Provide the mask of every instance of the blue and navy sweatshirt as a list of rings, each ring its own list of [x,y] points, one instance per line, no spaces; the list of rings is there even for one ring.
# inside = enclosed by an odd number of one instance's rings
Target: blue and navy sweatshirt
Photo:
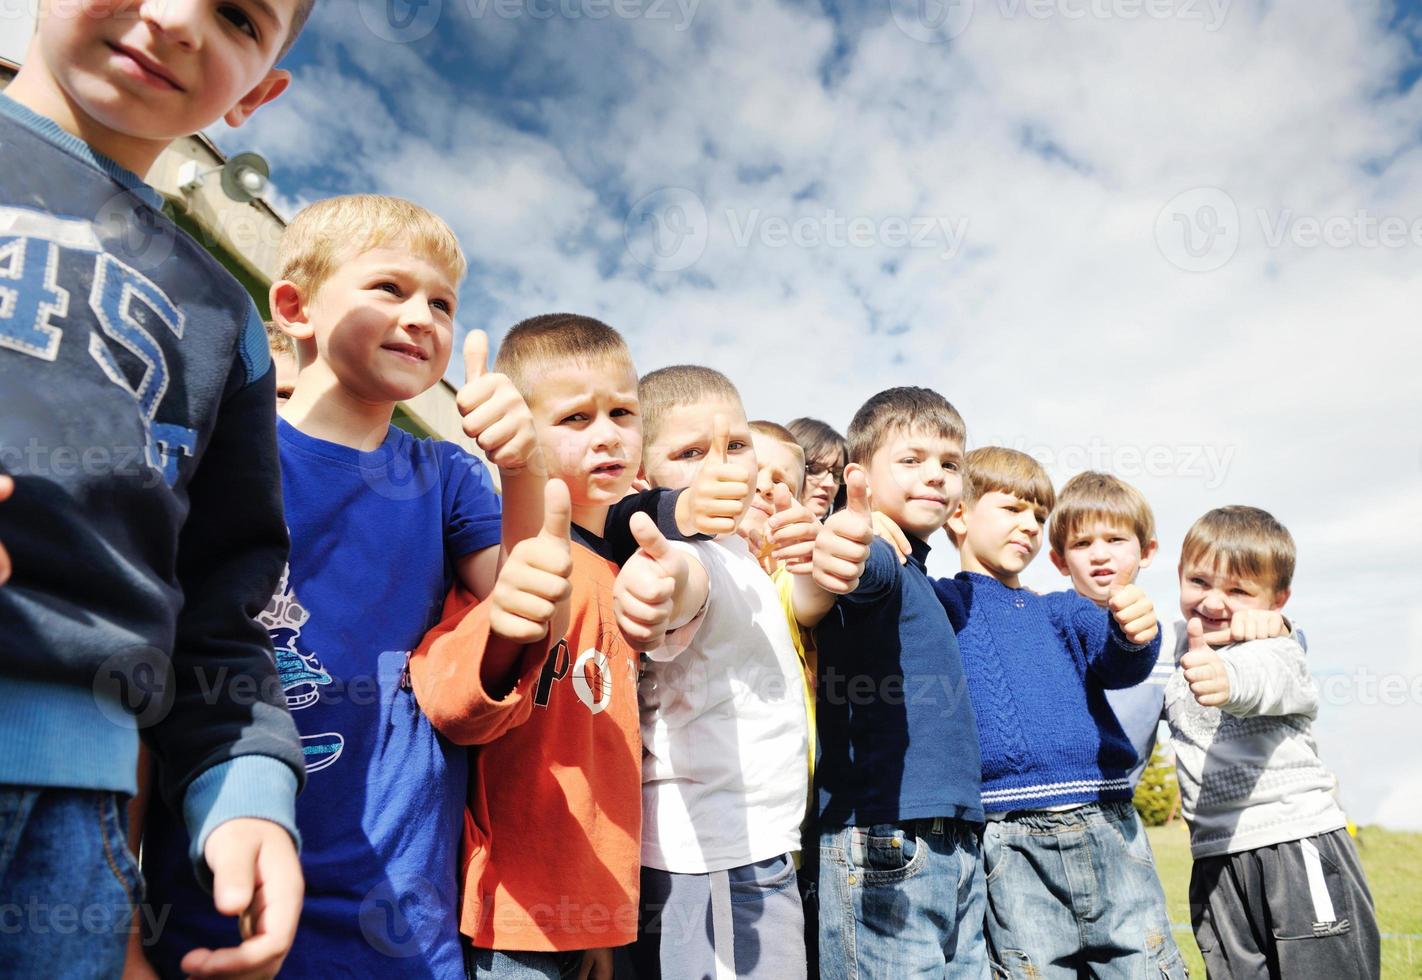
[[[1137,685],[1152,673],[1159,651],[1159,636],[1143,647],[1129,643],[1109,613],[1078,594],[1066,591],[1042,595],[1004,585],[988,575],[966,573],[933,582],[958,638],[981,743],[983,807],[988,813],[1049,808],[1068,804],[1129,799],[1133,793],[1127,776],[1137,757],[1107,701],[1104,691]]]
[[[819,818],[824,829],[943,817],[982,823],[978,734],[954,632],[924,568],[930,546],[911,536],[912,554],[901,566],[897,551],[877,537],[857,589],[839,598],[816,630],[818,653],[817,728],[821,752],[816,771]]]
[[[287,550],[275,438],[274,386],[263,326],[247,293],[216,261],[161,213],[162,197],[140,179],[43,117],[0,94],[0,471],[15,477],[15,494],[0,505],[0,538],[13,561],[13,576],[0,592],[0,783],[133,793],[140,734],[156,755],[161,794],[186,817],[196,852],[215,824],[238,815],[271,818],[295,834],[294,796],[305,774],[296,730],[285,707],[269,640],[257,621],[282,572]]]

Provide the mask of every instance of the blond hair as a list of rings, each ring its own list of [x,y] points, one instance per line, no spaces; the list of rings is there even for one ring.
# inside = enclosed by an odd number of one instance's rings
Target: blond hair
[[[624,340],[612,327],[591,317],[568,313],[555,313],[535,316],[521,321],[508,331],[501,341],[493,366],[495,371],[507,375],[525,398],[532,398],[534,384],[540,371],[556,364],[571,362],[591,365],[608,361],[624,366],[635,375],[630,352]]]
[[[273,356],[286,355],[295,356],[296,352],[295,342],[293,338],[278,328],[273,321],[268,320],[264,322],[270,352]]]
[[[1289,531],[1268,512],[1251,506],[1233,505],[1211,510],[1195,522],[1186,534],[1181,553],[1181,567],[1191,564],[1214,568],[1227,575],[1255,580],[1278,593],[1290,589],[1296,561],[1296,545]]]
[[[798,485],[790,488],[793,495],[798,499],[803,489],[806,472],[805,450],[789,429],[774,422],[766,420],[754,420],[749,422],[749,428],[753,434],[759,434],[783,445],[790,450],[798,468]]]
[[[1156,535],[1153,513],[1143,494],[1137,489],[1114,475],[1097,471],[1086,471],[1071,478],[1060,490],[1052,514],[1048,534],[1051,550],[1064,555],[1069,539],[1099,522],[1114,527],[1128,527],[1137,538],[1142,549],[1147,548]]]
[[[286,229],[278,249],[277,278],[295,283],[308,300],[316,294],[341,261],[378,247],[398,247],[431,261],[446,273],[456,288],[465,276],[468,263],[453,231],[442,219],[425,208],[400,198],[371,194],[337,196],[319,201],[301,210]]]
[[[990,446],[972,450],[964,458],[961,507],[965,511],[987,494],[993,492],[1006,493],[1032,505],[1041,521],[1045,521],[1055,505],[1055,492],[1046,471],[1037,460],[1025,453],[1004,447]],[[955,547],[961,547],[961,538],[947,525],[945,530]]]
[[[919,387],[899,387],[883,391],[870,398],[856,413],[850,424],[847,439],[848,461],[868,466],[873,455],[896,432],[902,431],[923,434],[930,437],[950,439],[962,444],[966,441],[966,427],[960,414],[945,398],[933,390]]]
[[[711,368],[691,365],[675,365],[655,370],[642,377],[638,385],[638,398],[641,410],[644,438],[649,445],[654,441],[663,418],[672,407],[680,405],[691,405],[710,400],[725,400],[740,404],[740,397],[736,388],[724,374]]]

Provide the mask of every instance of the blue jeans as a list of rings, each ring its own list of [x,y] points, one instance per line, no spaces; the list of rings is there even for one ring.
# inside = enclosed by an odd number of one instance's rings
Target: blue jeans
[[[1186,973],[1173,937],[1164,898],[1145,831],[1130,801],[1086,805],[1065,811],[1019,811],[987,824],[982,841],[988,894],[987,936],[997,969],[1002,977],[1063,978],[1165,978],[1184,980]]]
[[[112,792],[6,785],[0,787],[0,970],[11,976],[66,978],[115,977],[121,975],[136,905],[142,901],[142,881],[137,862],[127,845],[126,797]]]
[[[562,952],[500,951],[469,946],[465,939],[465,955],[466,977],[471,978],[488,978],[492,980],[559,980],[577,976],[583,957],[583,951]]]
[[[942,817],[897,823],[835,829],[820,834],[820,976],[825,980],[905,980],[955,978],[988,979],[989,963],[983,932],[986,899],[976,826]]]

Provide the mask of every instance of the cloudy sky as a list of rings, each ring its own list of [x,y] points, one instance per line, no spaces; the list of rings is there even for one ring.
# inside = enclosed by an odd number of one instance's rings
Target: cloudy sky
[[[1060,481],[1083,468],[1108,468],[1141,486],[1157,509],[1163,555],[1141,580],[1168,612],[1178,607],[1173,571],[1184,529],[1210,506],[1246,502],[1270,509],[1294,531],[1301,559],[1289,611],[1306,629],[1325,701],[1316,731],[1325,760],[1340,773],[1344,803],[1359,821],[1422,827],[1422,575],[1417,558],[1422,541],[1422,343],[1416,328],[1422,232],[1422,17],[1414,7],[1372,2],[1263,3],[1234,0],[912,0],[793,2],[721,0],[364,0],[324,4],[290,60],[296,84],[243,129],[213,133],[226,150],[257,149],[272,161],[281,210],[334,193],[373,190],[412,197],[451,220],[473,262],[459,320],[497,336],[522,317],[561,309],[594,314],[626,333],[641,371],[688,360],[725,370],[755,417],[819,416],[842,429],[867,395],[896,383],[937,388],[965,414],[972,445],[1000,443],[1034,452]],[[1042,556],[1027,580],[1040,589],[1064,585]],[[953,549],[937,538],[936,569],[955,571]]]

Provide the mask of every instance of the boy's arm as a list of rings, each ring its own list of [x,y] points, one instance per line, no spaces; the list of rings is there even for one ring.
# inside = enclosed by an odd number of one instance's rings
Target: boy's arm
[[[1192,618],[1187,627],[1187,651],[1180,664],[1193,694],[1202,706],[1215,706],[1238,717],[1297,715],[1316,718],[1319,705],[1318,691],[1308,670],[1305,653],[1298,643],[1288,637],[1243,642],[1217,651],[1206,645],[1201,622]]]
[[[487,372],[488,339],[483,331],[475,329],[467,336],[464,347],[466,382],[456,395],[456,405],[462,417],[462,430],[479,445],[489,463],[499,468],[502,499],[500,548],[467,556],[457,562],[457,573],[465,588],[481,599],[488,597],[500,568],[518,542],[538,535],[543,522],[542,502],[546,477],[529,408],[507,375]]]
[[[1109,599],[1106,611],[1073,592],[1055,593],[1045,597],[1058,616],[1064,613],[1082,645],[1087,659],[1086,666],[1103,688],[1117,689],[1135,686],[1149,677],[1160,654],[1160,632],[1152,603],[1142,590],[1133,584],[1115,588]]]
[[[629,524],[640,549],[623,565],[614,584],[613,596],[614,614],[626,640],[638,652],[650,652],[662,646],[668,633],[687,625],[705,608],[709,597],[709,580],[701,561],[685,551],[672,547],[655,523],[646,514],[635,514]],[[690,633],[677,638],[671,655],[678,653],[690,639]]]
[[[458,745],[485,744],[527,720],[534,704],[528,695],[548,657],[561,642],[568,625],[572,567],[570,535],[570,505],[566,486],[560,479],[547,482],[544,498],[544,525],[537,537],[520,542],[511,552],[487,601],[470,606],[468,597],[451,597],[444,620],[427,634],[409,660],[410,681],[418,703],[435,728]]]
[[[829,517],[816,535],[810,575],[798,575],[793,585],[792,600],[797,621],[806,628],[812,628],[820,622],[842,595],[851,602],[870,602],[888,594],[897,583],[900,569],[894,549],[882,540],[876,541],[872,524],[866,478],[860,469],[852,468],[846,474],[847,506]]]
[[[11,561],[2,541],[0,541],[0,587],[8,580],[11,572]],[[9,498],[14,491],[14,482],[12,477],[0,475],[0,503]]]
[[[277,968],[290,947],[302,903],[303,883],[296,849],[295,796],[306,775],[297,731],[286,707],[268,635],[255,619],[270,600],[288,553],[277,456],[273,376],[263,328],[252,310],[241,355],[235,357],[214,430],[188,486],[189,512],[179,537],[175,571],[184,602],[177,618],[165,712],[144,734],[154,756],[160,791],[173,809],[183,813],[192,844],[190,853],[199,881],[211,886],[219,913],[244,918],[243,942],[231,949],[190,951],[182,967],[188,974],[207,975],[216,970]]]

